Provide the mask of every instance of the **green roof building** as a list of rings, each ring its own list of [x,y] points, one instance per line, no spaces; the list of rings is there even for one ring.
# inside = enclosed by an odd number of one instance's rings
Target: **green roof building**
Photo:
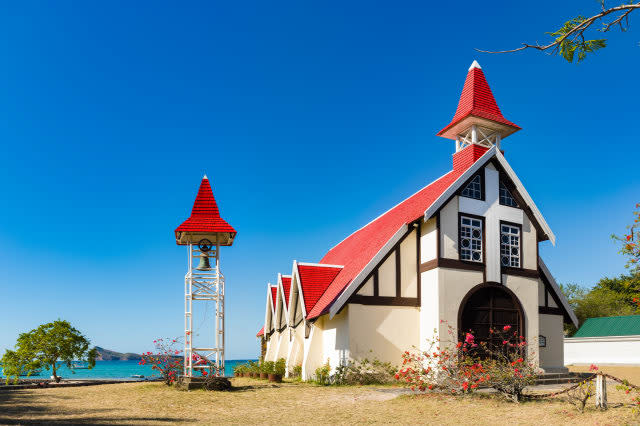
[[[564,339],[564,351],[565,365],[587,365],[591,364],[602,365],[640,365],[640,315],[592,318],[587,319],[573,337]]]
[[[593,337],[616,336],[623,336],[640,335],[640,315],[630,315],[628,316],[603,317],[587,319],[573,337]]]

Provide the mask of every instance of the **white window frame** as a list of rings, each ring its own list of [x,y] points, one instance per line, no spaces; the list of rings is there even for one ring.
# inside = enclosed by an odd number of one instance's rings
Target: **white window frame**
[[[483,236],[484,221],[480,218],[460,214],[460,220],[459,250],[459,259],[465,261],[479,263],[483,263],[484,259],[483,246],[484,243]]]
[[[500,265],[504,267],[522,268],[522,232],[521,227],[510,223],[500,222]],[[505,264],[505,258],[507,262]]]

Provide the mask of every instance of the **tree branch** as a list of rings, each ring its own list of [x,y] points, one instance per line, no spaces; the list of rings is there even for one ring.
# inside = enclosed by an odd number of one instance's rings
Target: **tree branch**
[[[596,22],[611,14],[622,12],[619,16],[612,21],[605,23],[599,31],[606,32],[610,30],[612,26],[619,24],[623,32],[627,29],[622,24],[623,19],[628,27],[628,15],[635,10],[640,8],[640,1],[635,3],[622,5],[606,9],[602,0],[602,11],[599,13],[583,20],[571,28],[565,33],[558,37],[551,43],[544,45],[523,43],[521,47],[508,50],[494,51],[475,49],[476,51],[484,53],[511,53],[528,49],[533,49],[542,51],[546,51],[552,49],[553,53],[557,53],[564,41],[574,42],[579,37],[583,37],[584,32],[592,26]],[[561,30],[551,34],[558,34]],[[570,20],[565,26],[571,22]]]

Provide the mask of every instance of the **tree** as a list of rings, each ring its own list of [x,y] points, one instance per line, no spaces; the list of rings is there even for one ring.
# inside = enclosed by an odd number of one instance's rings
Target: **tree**
[[[76,329],[68,321],[59,320],[41,325],[37,328],[26,333],[19,334],[14,350],[7,350],[0,361],[8,382],[13,377],[16,382],[19,376],[24,373],[30,375],[35,371],[42,368],[51,369],[53,378],[57,382],[61,381],[57,374],[58,363],[61,362],[72,368],[72,362],[82,360],[88,362],[88,367],[93,368],[95,364],[95,358],[97,353],[96,349],[89,349],[90,342]]]
[[[640,2],[632,2],[624,3],[614,7],[607,7],[604,0],[599,0],[601,11],[589,17],[579,15],[566,21],[560,28],[555,31],[546,33],[554,39],[546,44],[533,44],[523,43],[521,47],[509,50],[497,51],[476,50],[486,53],[510,53],[530,49],[549,52],[554,55],[559,55],[569,62],[573,62],[575,58],[579,62],[585,59],[587,55],[605,47],[608,40],[601,38],[587,39],[584,34],[593,30],[605,33],[614,28],[618,28],[624,33],[629,27],[629,15],[636,10],[640,9]],[[600,28],[595,28],[596,24],[601,24]]]
[[[569,303],[581,324],[588,318],[614,316],[629,315],[638,314],[638,307],[633,302],[632,296],[637,294],[640,283],[640,276],[631,274],[633,275],[623,275],[613,278],[602,278],[592,289],[586,289],[575,284],[569,284],[561,285],[561,289],[567,297]],[[570,336],[574,334],[577,330],[573,325],[567,325],[565,331]]]
[[[622,243],[621,244],[620,253],[628,257],[628,260],[626,266],[636,277],[640,275],[640,203],[635,205],[636,210],[632,213],[634,217],[632,225],[627,226],[628,231],[622,238],[612,234],[612,238]],[[640,290],[640,283],[636,282],[636,290]]]

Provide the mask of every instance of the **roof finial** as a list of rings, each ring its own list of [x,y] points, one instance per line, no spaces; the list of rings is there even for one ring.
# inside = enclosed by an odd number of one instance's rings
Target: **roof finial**
[[[203,179],[207,179],[208,181],[208,178],[206,174],[206,172],[203,176]]]
[[[474,60],[469,69],[470,72],[473,68],[483,69],[481,67],[477,61],[478,60]]]

